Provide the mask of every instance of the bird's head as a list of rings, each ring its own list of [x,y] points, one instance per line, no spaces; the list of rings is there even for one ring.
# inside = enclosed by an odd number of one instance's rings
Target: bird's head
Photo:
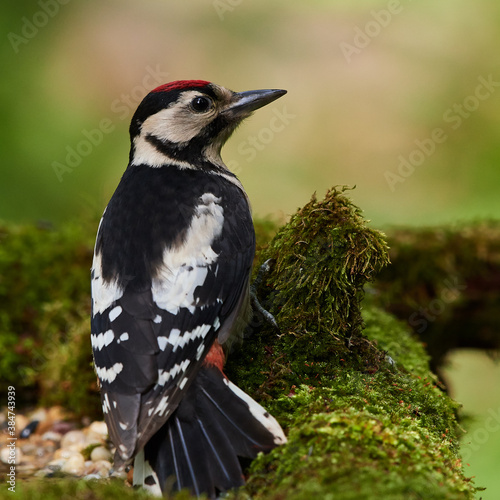
[[[285,94],[286,90],[259,90],[237,93],[218,85],[203,80],[182,80],[165,84],[156,88],[145,97],[134,114],[130,127],[131,144],[130,165],[144,164],[154,167],[172,164],[188,168],[203,168],[204,165],[225,168],[220,157],[221,148],[239,123],[257,109],[275,100]]]

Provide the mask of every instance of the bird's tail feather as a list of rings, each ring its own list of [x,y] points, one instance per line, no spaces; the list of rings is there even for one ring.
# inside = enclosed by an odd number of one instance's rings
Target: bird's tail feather
[[[246,394],[233,384],[214,366],[203,366],[179,406],[166,423],[145,446],[144,455],[137,455],[134,465],[134,484],[141,484],[153,492],[169,491],[187,488],[194,494],[206,493],[211,498],[216,498],[218,492],[226,491],[244,484],[244,478],[238,457],[254,458],[260,451],[267,451],[287,441],[277,421]]]

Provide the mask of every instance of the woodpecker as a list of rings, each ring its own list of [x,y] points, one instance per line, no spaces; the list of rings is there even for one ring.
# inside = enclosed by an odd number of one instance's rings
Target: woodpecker
[[[225,359],[224,345],[242,330],[249,318],[249,279],[255,248],[255,235],[247,196],[239,180],[222,162],[220,150],[238,124],[255,110],[284,95],[286,90],[260,90],[237,93],[210,82],[199,80],[182,80],[161,85],[150,92],[138,106],[130,125],[131,146],[128,165],[102,216],[97,233],[91,276],[92,301],[91,338],[95,369],[100,385],[102,407],[110,438],[116,448],[114,463],[115,471],[134,463],[134,481],[160,497],[164,492],[188,488],[192,494],[216,498],[217,494],[245,484],[239,457],[253,458],[261,451],[266,452],[287,441],[279,423],[248,395],[228,380],[222,371]]]

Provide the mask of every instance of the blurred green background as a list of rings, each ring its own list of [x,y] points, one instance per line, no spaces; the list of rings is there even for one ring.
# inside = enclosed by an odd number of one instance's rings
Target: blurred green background
[[[357,185],[352,197],[375,226],[433,224],[500,216],[500,3],[496,0],[389,1],[362,0],[303,1],[225,0],[180,2],[119,0],[75,2],[67,0],[21,1],[4,3],[0,20],[3,76],[0,80],[1,147],[0,219],[12,221],[48,221],[56,223],[99,216],[126,166],[129,146],[128,125],[134,109],[149,89],[174,79],[207,79],[236,90],[285,87],[290,94],[261,111],[237,130],[222,155],[244,183],[256,214],[285,218],[317,191],[322,196],[331,185]],[[453,359],[449,374],[450,385],[467,412],[478,416],[470,430],[480,428],[490,409],[500,410],[500,369],[474,353],[460,353]],[[488,486],[483,499],[500,499],[500,432],[490,432],[487,441],[471,451],[468,462],[478,484]]]

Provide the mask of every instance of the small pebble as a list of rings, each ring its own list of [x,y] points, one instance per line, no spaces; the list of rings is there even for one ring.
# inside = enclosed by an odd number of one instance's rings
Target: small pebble
[[[112,466],[110,462],[106,460],[100,460],[95,462],[94,462],[93,466],[98,474],[103,478],[108,477]]]
[[[51,430],[62,435],[63,435],[70,431],[75,429],[75,424],[70,422],[60,421],[56,422],[52,425]]]
[[[96,473],[91,473],[93,474],[88,474],[83,477],[84,480],[99,480],[103,477]]]
[[[41,437],[43,438],[41,439],[47,441],[49,440],[58,443],[60,442],[62,438],[62,434],[58,432],[56,432],[52,430],[53,431],[48,431],[44,433]]]
[[[47,463],[47,468],[53,472],[61,470],[62,467],[66,461],[67,460],[62,458],[59,458],[52,460]]]
[[[85,467],[85,462],[83,456],[80,454],[74,454],[61,466],[61,471],[66,473],[78,476],[83,474]]]
[[[68,431],[62,438],[61,441],[61,448],[77,447],[81,445],[81,449],[85,446],[86,438],[84,432],[79,430]]]
[[[16,464],[20,464],[23,458],[23,453],[19,447],[11,448],[5,447],[0,450],[0,461],[5,464],[9,464],[14,458]]]
[[[32,420],[28,425],[24,427],[18,436],[22,439],[28,439],[36,430],[39,425],[39,421],[37,420]]]
[[[101,446],[100,446],[93,449],[90,455],[91,461],[96,462],[100,460],[106,460],[109,462],[111,459],[111,453],[105,447]]]
[[[80,450],[73,447],[69,448],[62,448],[55,451],[54,455],[54,459],[58,460],[59,459],[67,460],[73,456],[76,455],[81,455]]]
[[[87,445],[95,443],[104,443],[107,438],[108,434],[106,423],[102,421],[96,421],[91,423],[89,427],[86,430],[86,441]]]

